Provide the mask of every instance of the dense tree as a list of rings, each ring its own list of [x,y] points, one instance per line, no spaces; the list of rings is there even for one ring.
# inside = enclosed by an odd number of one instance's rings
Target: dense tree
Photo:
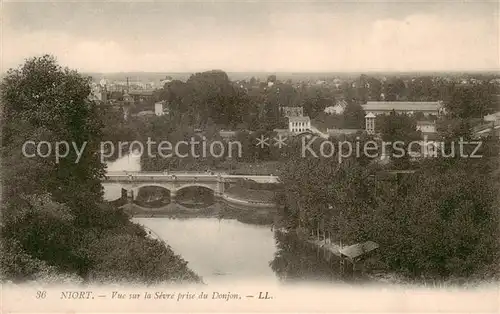
[[[276,83],[277,82],[277,78],[276,75],[269,75],[267,79],[267,83],[268,82]]]
[[[377,79],[373,77],[369,77],[368,80],[368,88],[369,100],[374,101],[379,101],[381,96],[382,90],[382,83]]]
[[[196,73],[190,76],[186,83],[179,81],[173,81],[165,85],[159,97],[168,102],[172,115],[179,117],[185,115],[192,118],[189,125],[204,126],[210,118],[217,124],[225,125],[233,127],[242,122],[249,110],[249,100],[245,90],[231,82],[225,72],[218,70],[206,71],[208,72]]]
[[[8,199],[11,195],[25,192],[50,193],[56,201],[71,204],[71,208],[79,213],[85,211],[94,204],[101,201],[102,189],[100,181],[104,173],[104,166],[100,161],[99,151],[102,125],[95,105],[87,99],[90,92],[89,80],[70,70],[61,68],[51,56],[29,59],[23,67],[9,71],[2,85],[3,113],[4,111],[3,157],[4,169],[9,169],[5,176],[4,193]],[[66,142],[79,148],[85,146],[79,160],[74,149],[69,148],[68,156],[56,163],[53,150],[49,158],[36,157],[32,158],[20,157],[23,145],[28,140],[39,142],[46,141],[51,143]],[[21,182],[20,172],[36,174],[27,176],[33,181],[31,183]],[[21,163],[22,167],[9,167],[9,165]]]
[[[310,117],[310,118],[314,118],[318,115],[323,112],[326,107],[333,106],[335,103],[335,97],[332,90],[320,87],[315,86],[307,89],[303,92],[301,96],[302,100],[302,105],[304,108],[304,114]]]
[[[483,157],[479,159],[463,158],[436,158],[422,160],[416,164],[417,173],[401,175],[384,174],[383,169],[375,164],[349,162],[347,167],[340,167],[332,160],[320,160],[313,158],[296,158],[289,162],[280,175],[284,185],[284,194],[278,200],[284,205],[281,213],[286,227],[303,229],[305,234],[326,234],[337,243],[351,244],[368,240],[380,243],[380,258],[391,270],[412,278],[423,279],[448,279],[454,277],[467,278],[471,276],[498,275],[496,267],[499,259],[498,225],[499,221],[498,181],[498,142],[493,139],[486,139],[480,152]],[[280,256],[273,267],[283,267],[284,256]]]
[[[390,113],[392,114],[379,116],[376,121],[376,127],[381,136],[383,141],[390,144],[387,147],[386,152],[391,158],[395,167],[404,169],[410,167],[411,153],[413,152],[417,153],[420,152],[420,146],[416,145],[410,146],[410,143],[421,140],[421,133],[416,130],[416,122],[414,118],[404,114],[398,114],[394,111]]]
[[[400,78],[395,77],[391,77],[384,82],[383,87],[383,91],[385,96],[385,100],[389,101],[393,101],[404,100],[406,96],[406,86],[404,81]]]
[[[350,129],[363,129],[365,122],[365,113],[362,106],[358,102],[352,101],[347,101],[347,105],[343,113],[343,128]]]
[[[490,113],[494,108],[494,104],[492,100],[492,95],[487,84],[476,85],[459,87],[455,88],[449,100],[445,102],[446,109],[451,117],[460,119],[481,118],[485,115]]]
[[[435,101],[439,100],[439,86],[433,82],[432,77],[426,76],[415,78],[409,82],[408,93],[408,100],[413,101]]]

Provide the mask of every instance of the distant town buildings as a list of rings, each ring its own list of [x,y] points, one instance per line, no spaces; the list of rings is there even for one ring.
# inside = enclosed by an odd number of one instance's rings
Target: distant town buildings
[[[149,89],[147,90],[133,90],[128,92],[128,93],[133,99],[134,103],[138,104],[143,103],[152,102],[154,98],[154,90]]]

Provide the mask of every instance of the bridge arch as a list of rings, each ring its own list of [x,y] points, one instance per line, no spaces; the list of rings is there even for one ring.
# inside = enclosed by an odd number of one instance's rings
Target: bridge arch
[[[173,186],[167,183],[166,184],[150,182],[143,182],[145,183],[136,184],[131,187],[135,190],[136,189],[138,190],[145,187],[158,187],[163,188],[170,191],[173,190]]]
[[[217,188],[216,185],[207,184],[199,183],[188,183],[186,184],[182,184],[177,186],[175,190],[177,192],[178,192],[184,189],[194,187],[194,188],[199,187],[205,188],[211,190],[215,193]]]
[[[140,189],[148,187],[154,187],[164,189],[168,191],[170,195],[175,194],[175,190],[171,185],[167,184],[156,183],[150,182],[146,182],[136,185],[134,185],[130,188],[133,192],[133,199],[136,200],[139,193]]]
[[[178,189],[174,192],[175,198],[176,203],[180,204],[184,206],[192,207],[203,206],[209,206],[213,204],[218,196],[217,187],[216,185],[202,184],[192,183],[190,184],[184,184],[178,187]]]

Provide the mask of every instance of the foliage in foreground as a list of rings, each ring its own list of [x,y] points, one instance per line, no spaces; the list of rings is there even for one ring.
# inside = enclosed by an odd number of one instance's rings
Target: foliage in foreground
[[[370,240],[380,244],[379,252],[383,262],[392,270],[411,278],[421,279],[430,278],[435,279],[492,277],[498,275],[500,241],[498,233],[499,219],[499,205],[498,140],[485,138],[481,152],[484,157],[480,159],[454,158],[436,158],[414,162],[415,174],[389,175],[383,173],[384,168],[379,165],[362,165],[356,160],[351,161],[349,167],[341,166],[332,159],[310,158],[298,158],[286,164],[280,175],[285,191],[279,201],[284,207],[282,217],[288,227],[306,229],[309,233],[318,231],[332,237],[333,242],[349,244]]]
[[[88,79],[73,71],[61,68],[51,56],[30,59],[20,68],[9,71],[2,84],[3,123],[2,156],[3,181],[2,228],[0,251],[1,279],[19,282],[30,280],[50,280],[61,273],[74,279],[105,282],[120,280],[153,283],[168,281],[199,282],[198,276],[188,269],[185,262],[162,243],[149,239],[142,228],[132,223],[123,212],[104,203],[100,181],[104,173],[105,166],[99,161],[99,143],[102,139],[100,117],[95,105],[87,97],[90,91]],[[73,149],[66,158],[57,162],[52,155],[48,158],[22,156],[21,150],[26,140],[47,141],[53,144],[57,141],[73,142],[79,147],[87,143],[78,163]]]

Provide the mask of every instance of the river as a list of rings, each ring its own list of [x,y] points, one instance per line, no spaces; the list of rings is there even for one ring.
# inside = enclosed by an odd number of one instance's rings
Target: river
[[[269,226],[246,224],[233,219],[201,218],[170,218],[164,217],[144,218],[134,217],[133,221],[140,224],[153,231],[155,235],[172,247],[175,253],[179,255],[188,262],[188,267],[202,277],[205,283],[232,283],[255,281],[268,284],[278,284],[280,279],[288,282],[301,281],[339,281],[338,270],[334,263],[325,262],[318,249],[313,248],[303,241],[299,241],[292,235],[273,232]],[[108,164],[108,171],[140,171],[140,158],[136,156],[126,156]],[[121,188],[107,186],[104,197],[110,200],[119,198]]]
[[[260,226],[245,224],[232,219],[202,218],[177,219],[156,217],[158,218],[133,218],[133,221],[145,226],[151,230],[169,245],[179,255],[188,262],[188,267],[202,277],[205,283],[209,283],[229,281],[232,283],[240,281],[256,280],[270,282],[276,282],[277,278],[269,264],[273,260],[276,249],[274,234],[268,226]],[[113,162],[108,163],[107,171],[140,171],[140,158],[132,155],[120,158]],[[119,190],[106,188],[105,193],[105,199],[116,199],[119,194]]]

